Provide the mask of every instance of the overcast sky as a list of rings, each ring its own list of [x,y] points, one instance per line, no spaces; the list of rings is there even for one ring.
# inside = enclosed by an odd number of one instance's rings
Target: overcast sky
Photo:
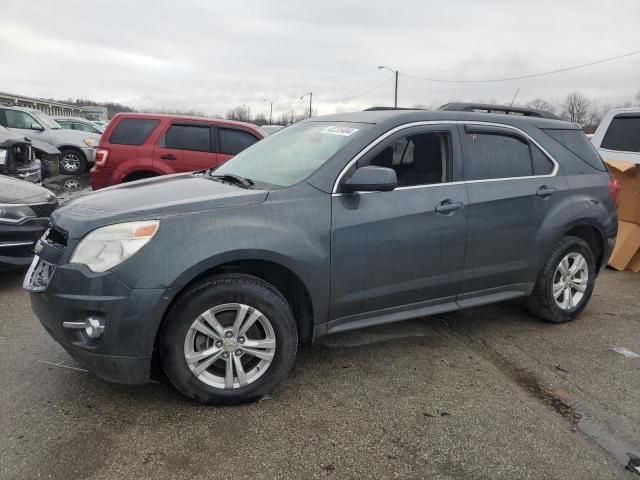
[[[390,105],[393,101],[393,73],[376,67],[383,64],[409,75],[447,79],[470,80],[523,75],[579,64],[640,49],[640,1],[530,0],[388,1],[308,0],[208,1],[57,1],[2,0],[0,23],[0,90],[37,97],[80,98],[123,103],[138,108],[192,109],[207,114],[222,114],[237,105],[250,105],[252,113],[269,110],[264,98],[274,100],[274,114],[292,108],[302,113],[308,100],[299,101],[300,96],[313,90],[314,107],[320,114],[352,110],[374,105]],[[509,102],[519,87],[518,104],[539,97],[557,100],[575,89],[610,102],[632,99],[640,89],[640,55],[569,72],[524,80],[484,84],[439,84],[400,75],[399,106],[434,105],[450,100],[491,100]],[[386,81],[368,94],[357,96]]]

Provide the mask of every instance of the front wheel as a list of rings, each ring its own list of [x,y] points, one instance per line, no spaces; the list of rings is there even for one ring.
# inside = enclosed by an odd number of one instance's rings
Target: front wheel
[[[595,282],[596,272],[596,263],[594,254],[588,244],[582,239],[571,236],[566,236],[556,244],[549,255],[539,275],[532,294],[527,298],[527,306],[533,314],[545,320],[557,323],[571,321],[586,308],[592,294]]]
[[[83,153],[75,149],[63,149],[61,152],[61,159],[59,165],[60,173],[66,175],[80,175],[87,169],[87,162]]]
[[[290,307],[282,295],[271,285],[256,277],[242,274],[227,274],[213,277],[194,286],[181,296],[167,317],[161,340],[161,359],[164,370],[172,384],[183,394],[197,401],[208,404],[235,404],[255,401],[266,394],[286,377],[294,362],[298,341],[296,324]]]

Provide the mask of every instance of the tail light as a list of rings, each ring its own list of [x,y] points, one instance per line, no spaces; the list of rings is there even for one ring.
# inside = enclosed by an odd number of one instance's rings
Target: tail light
[[[619,181],[613,178],[610,178],[608,186],[609,186],[609,188],[610,194],[615,204],[616,208],[619,206],[618,195],[621,188],[621,185]]]
[[[99,167],[103,167],[106,163],[109,155],[109,149],[99,148],[96,151],[95,165]]]

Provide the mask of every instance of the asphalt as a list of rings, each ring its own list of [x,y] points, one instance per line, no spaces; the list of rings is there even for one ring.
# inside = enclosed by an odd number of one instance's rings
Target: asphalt
[[[605,271],[599,277],[593,301],[581,317],[571,324],[554,325],[532,318],[516,301],[332,336],[313,346],[302,349],[291,377],[268,397],[253,405],[219,408],[202,406],[185,399],[163,383],[135,387],[105,383],[83,370],[45,332],[30,310],[27,293],[21,289],[21,275],[0,275],[0,478],[5,479],[264,479],[387,478],[416,479],[627,479],[640,478],[625,470],[626,452],[640,452],[640,358],[629,358],[611,349],[622,346],[640,354],[640,274]]]

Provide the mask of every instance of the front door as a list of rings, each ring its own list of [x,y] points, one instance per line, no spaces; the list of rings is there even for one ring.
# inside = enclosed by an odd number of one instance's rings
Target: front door
[[[370,165],[393,168],[398,176],[398,186],[394,191],[350,194],[334,194],[332,200],[332,298],[330,326],[343,323],[347,324],[360,318],[397,313],[437,304],[454,303],[462,277],[467,231],[467,193],[464,183],[455,181],[460,179],[460,149],[456,129],[446,125],[438,126],[432,125],[402,130],[379,144],[359,161],[357,167]]]
[[[35,140],[39,140],[48,143],[50,142],[50,137],[49,133],[36,118],[28,113],[19,110],[3,109],[2,112],[2,124],[17,133],[28,137]]]

